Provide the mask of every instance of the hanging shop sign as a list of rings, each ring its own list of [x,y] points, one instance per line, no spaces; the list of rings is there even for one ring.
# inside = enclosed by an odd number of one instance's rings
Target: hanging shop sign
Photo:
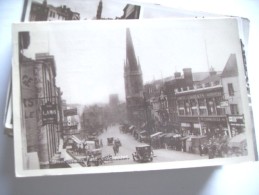
[[[68,109],[63,111],[65,117],[70,116],[77,115],[77,108],[72,108],[74,109]]]
[[[56,104],[51,102],[47,102],[46,104],[42,105],[42,123],[43,125],[50,124],[57,124],[57,106]]]
[[[244,126],[244,116],[242,115],[229,115],[228,118],[229,124],[232,126]]]

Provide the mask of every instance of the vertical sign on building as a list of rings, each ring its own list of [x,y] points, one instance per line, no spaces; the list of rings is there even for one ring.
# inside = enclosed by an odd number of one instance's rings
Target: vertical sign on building
[[[21,65],[21,92],[22,104],[24,119],[24,126],[26,130],[26,134],[27,152],[33,152],[37,151],[38,142],[37,127],[36,103],[36,94],[34,80],[34,71],[33,73],[34,62],[29,60],[24,62]]]

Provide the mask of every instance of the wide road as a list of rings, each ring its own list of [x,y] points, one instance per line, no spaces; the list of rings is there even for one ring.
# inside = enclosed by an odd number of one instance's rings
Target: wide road
[[[119,138],[122,144],[117,155],[117,157],[123,157],[127,156],[130,158],[126,160],[114,160],[113,162],[107,163],[105,164],[112,164],[116,165],[121,164],[133,164],[138,163],[133,161],[132,156],[133,151],[134,153],[136,145],[141,145],[141,143],[134,139],[134,137],[130,134],[125,134],[120,132],[118,124],[110,127],[100,135],[99,134],[99,139],[102,139],[103,145],[102,152],[103,156],[111,155],[114,156],[114,154],[112,146],[108,146],[107,143],[107,138],[111,137],[118,138]],[[175,161],[190,160],[201,159],[208,158],[205,156],[200,157],[202,156],[196,154],[192,154],[184,152],[171,150],[163,149],[157,149],[153,151],[155,156],[153,162],[170,162]]]

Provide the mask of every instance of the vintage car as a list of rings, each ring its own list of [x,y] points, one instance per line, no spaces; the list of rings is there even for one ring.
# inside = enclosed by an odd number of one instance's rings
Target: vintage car
[[[136,146],[136,153],[135,151],[132,155],[134,161],[141,162],[149,162],[153,161],[153,157],[154,157],[153,151],[150,145],[145,145],[147,144],[143,145]]]
[[[107,145],[109,146],[113,145],[114,139],[113,137],[109,137],[108,139],[107,137]]]
[[[103,164],[102,151],[101,149],[95,149],[91,151],[90,151],[87,156],[87,166],[98,166],[102,164]]]

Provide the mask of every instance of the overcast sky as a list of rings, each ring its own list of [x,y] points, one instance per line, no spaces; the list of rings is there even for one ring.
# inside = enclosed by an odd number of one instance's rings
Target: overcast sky
[[[136,55],[139,59],[143,73],[143,79],[145,83],[153,80],[167,77],[173,75],[175,71],[182,71],[183,68],[192,68],[193,72],[207,71],[211,65],[216,71],[222,71],[231,53],[240,53],[239,37],[236,24],[233,19],[223,20],[209,20],[197,19],[195,20],[169,20],[121,21],[86,21],[70,23],[68,22],[59,23],[29,24],[20,24],[20,30],[29,30],[31,37],[31,43],[29,47],[25,52],[26,56],[34,58],[35,53],[48,52],[55,57],[57,69],[57,85],[60,86],[63,92],[63,97],[69,103],[91,104],[94,103],[104,103],[108,102],[109,95],[114,93],[119,94],[120,100],[124,101],[125,97],[123,70],[126,57],[126,27],[130,26],[134,46]]]

